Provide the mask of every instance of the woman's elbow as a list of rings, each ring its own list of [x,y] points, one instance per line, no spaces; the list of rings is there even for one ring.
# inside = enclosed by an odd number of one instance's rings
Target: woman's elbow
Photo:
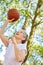
[[[16,58],[18,62],[22,62],[25,58],[25,57],[18,56],[20,57]]]
[[[15,58],[17,59],[16,60],[19,62],[21,61],[21,57],[19,56]]]

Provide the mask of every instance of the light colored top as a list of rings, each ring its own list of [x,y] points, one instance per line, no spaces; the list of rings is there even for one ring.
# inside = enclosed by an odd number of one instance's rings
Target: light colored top
[[[14,45],[10,39],[10,42],[6,51],[4,63],[3,65],[21,65],[22,62],[17,62],[16,58],[15,57]],[[24,49],[26,50],[26,44],[18,44],[18,48],[21,50],[25,50]],[[26,54],[25,55],[26,57]]]

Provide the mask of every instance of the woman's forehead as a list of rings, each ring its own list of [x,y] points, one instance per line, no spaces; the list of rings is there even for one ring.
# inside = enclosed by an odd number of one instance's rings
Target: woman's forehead
[[[17,35],[18,33],[24,35],[22,36],[26,37],[26,35],[25,31],[19,30],[21,31],[16,32]]]
[[[22,36],[26,36],[25,32],[21,30],[16,33],[19,33],[24,35]]]

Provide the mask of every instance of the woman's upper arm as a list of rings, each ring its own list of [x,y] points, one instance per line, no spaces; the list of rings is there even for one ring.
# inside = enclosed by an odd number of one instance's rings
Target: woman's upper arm
[[[24,60],[26,55],[27,55],[27,51],[25,50],[20,50],[19,61],[23,61]]]
[[[20,53],[20,58],[22,62],[24,60],[26,55],[27,55],[27,51],[26,44],[22,44],[24,45],[20,46],[20,50],[21,48]]]
[[[27,51],[25,50],[21,50],[21,56],[25,57],[27,55]]]
[[[5,45],[6,46],[8,46],[9,42],[8,38],[6,37],[2,34],[1,36],[0,34],[0,37],[2,41]]]
[[[27,54],[27,50],[23,49],[25,50],[22,50],[22,52],[24,55],[25,57]]]

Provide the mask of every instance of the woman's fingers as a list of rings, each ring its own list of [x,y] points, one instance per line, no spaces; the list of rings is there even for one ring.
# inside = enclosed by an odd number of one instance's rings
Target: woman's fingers
[[[15,19],[14,18],[10,20],[8,19],[6,19],[6,22],[11,22]]]
[[[12,22],[14,19],[14,18],[8,21]]]

